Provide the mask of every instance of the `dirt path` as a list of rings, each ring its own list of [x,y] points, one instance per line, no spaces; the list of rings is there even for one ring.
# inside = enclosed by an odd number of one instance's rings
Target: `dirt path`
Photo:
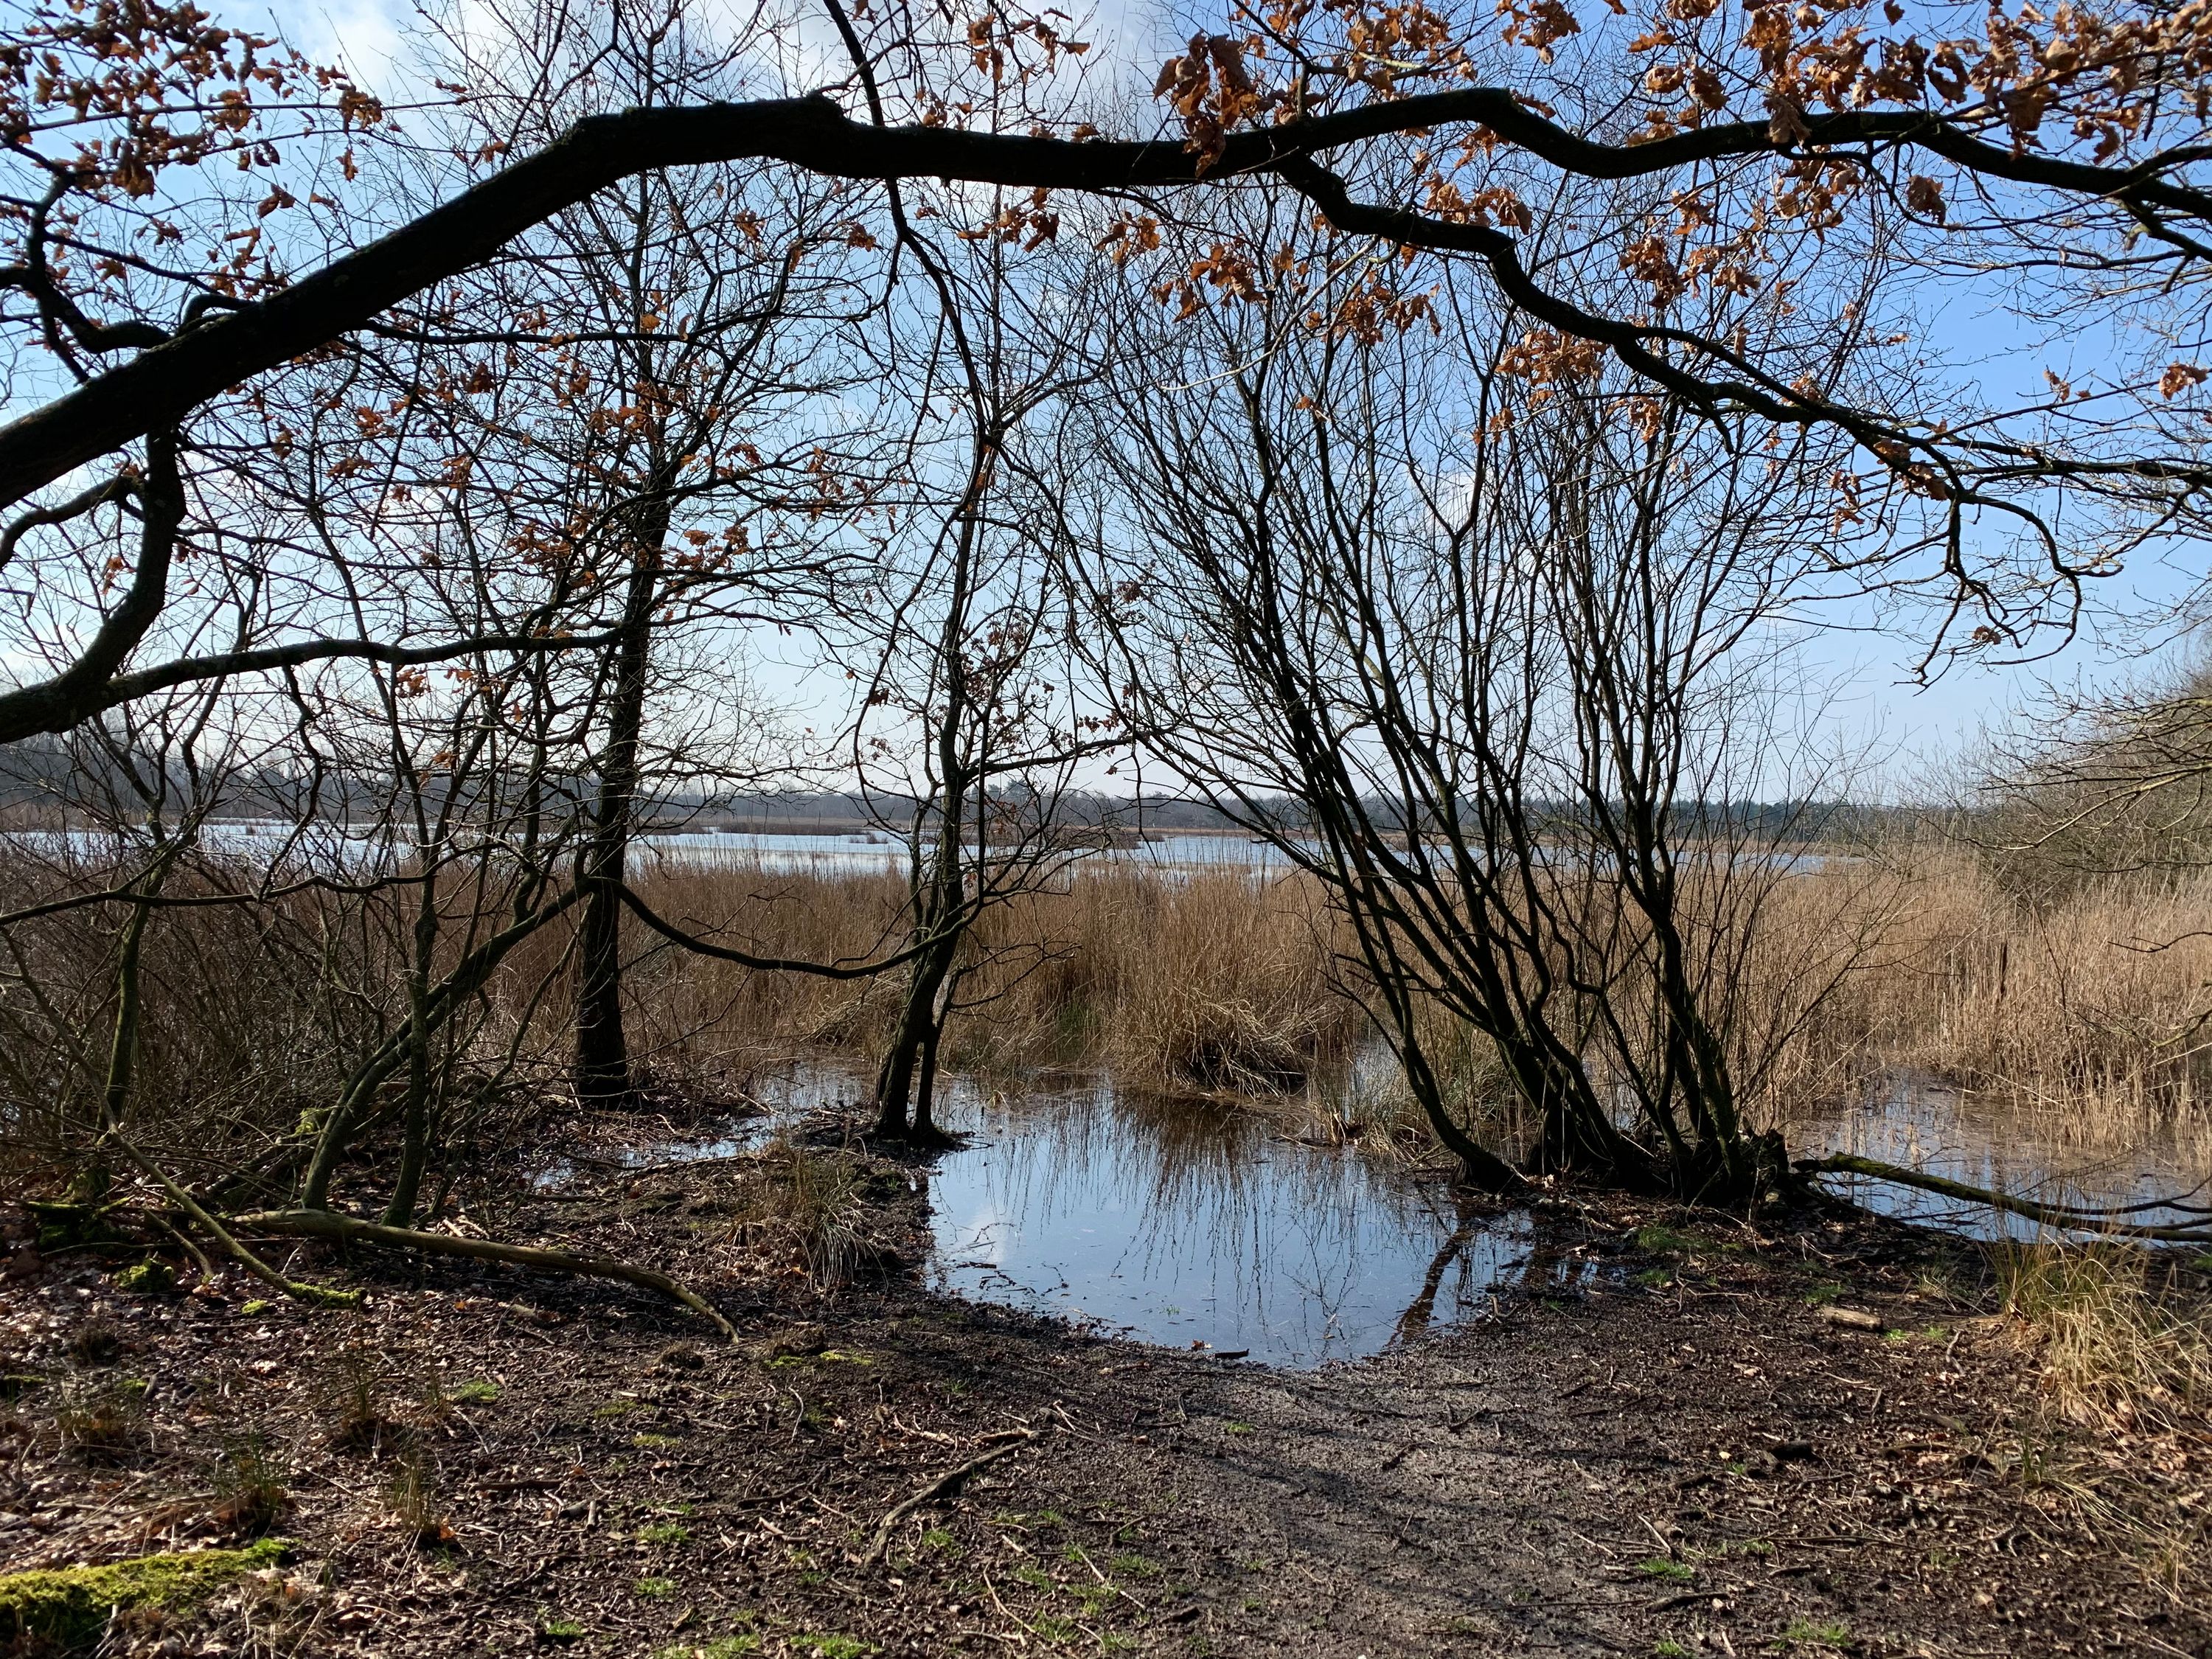
[[[0,1369],[21,1377],[0,1447],[0,1561],[9,1571],[222,1542],[265,1519],[293,1553],[199,1613],[137,1613],[107,1635],[112,1651],[418,1655],[560,1650],[608,1655],[1074,1653],[1355,1655],[1676,1654],[2208,1655],[2212,1626],[2150,1586],[2118,1545],[2088,1539],[2054,1488],[2020,1478],[2023,1432],[2039,1419],[2030,1366],[1978,1308],[1970,1267],[1894,1229],[1823,1226],[1761,1242],[1656,1232],[1624,1214],[1555,1218],[1552,1248],[1591,1261],[1584,1285],[1380,1361],[1297,1374],[1104,1341],[925,1292],[897,1171],[876,1170],[878,1275],[826,1298],[732,1228],[726,1170],[662,1176],[499,1217],[502,1236],[586,1242],[691,1276],[741,1325],[745,1347],[717,1346],[681,1314],[624,1291],[380,1255],[298,1260],[371,1292],[357,1315],[268,1305],[243,1278],[165,1298],[119,1292],[88,1252],[45,1260],[20,1247],[0,1303]],[[883,1520],[952,1469],[1015,1446],[894,1523],[869,1561]],[[1875,1311],[1887,1334],[1826,1323],[1829,1301]]]

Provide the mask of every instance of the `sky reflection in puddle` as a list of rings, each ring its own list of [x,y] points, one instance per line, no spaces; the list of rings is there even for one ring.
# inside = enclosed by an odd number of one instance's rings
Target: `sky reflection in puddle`
[[[927,1177],[936,1249],[930,1273],[937,1288],[977,1301],[1017,1306],[1168,1346],[1206,1346],[1277,1365],[1304,1366],[1376,1353],[1421,1333],[1491,1312],[1494,1292],[1535,1271],[1534,1237],[1526,1213],[1462,1218],[1442,1182],[1415,1182],[1349,1151],[1293,1142],[1264,1119],[1201,1102],[1152,1100],[1097,1084],[1016,1101],[957,1097],[945,1115],[969,1143],[939,1159]]]
[[[1275,1365],[1302,1367],[1373,1354],[1433,1329],[1489,1315],[1496,1291],[1530,1279],[1565,1284],[1583,1266],[1542,1257],[1527,1214],[1461,1212],[1443,1181],[1414,1178],[1348,1149],[1304,1144],[1264,1117],[1209,1102],[1144,1096],[1098,1079],[1034,1087],[1012,1098],[955,1079],[939,1103],[939,1121],[963,1141],[915,1171],[930,1206],[934,1249],[927,1270],[933,1288],[967,1299],[1065,1318],[1099,1332],[1187,1350],[1194,1344]],[[862,1092],[860,1079],[802,1066],[756,1089],[775,1123],[793,1123]]]
[[[914,1172],[930,1204],[934,1249],[927,1270],[935,1289],[973,1301],[1058,1316],[1100,1332],[1183,1349],[1197,1345],[1275,1365],[1301,1367],[1376,1354],[1432,1330],[1487,1316],[1504,1289],[1565,1287],[1587,1268],[1543,1249],[1528,1214],[1458,1209],[1445,1181],[1413,1176],[1352,1149],[1309,1145],[1265,1116],[1204,1101],[1148,1097],[1099,1077],[995,1094],[954,1079],[939,1115],[962,1143]],[[1921,1081],[1907,1080],[1861,1107],[1800,1125],[1790,1139],[1803,1148],[1849,1150],[2026,1195],[2118,1203],[2185,1189],[2203,1176],[2202,1149],[2160,1140],[2119,1153],[2065,1144],[2019,1120]],[[737,1155],[866,1092],[861,1079],[837,1068],[801,1064],[761,1082],[765,1115],[622,1156],[622,1165],[654,1167]],[[2034,1235],[2035,1224],[1886,1183],[1845,1179],[1857,1199],[1887,1212],[1981,1237]],[[571,1171],[564,1162],[540,1172],[540,1186],[561,1185]]]

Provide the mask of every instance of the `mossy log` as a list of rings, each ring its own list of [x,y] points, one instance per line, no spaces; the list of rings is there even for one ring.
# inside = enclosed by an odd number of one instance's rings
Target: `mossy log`
[[[276,1565],[287,1545],[281,1540],[263,1540],[244,1549],[212,1549],[191,1553],[151,1555],[104,1565],[30,1571],[0,1577],[0,1645],[10,1651],[44,1645],[69,1652],[97,1645],[115,1611],[149,1608],[174,1612],[195,1606],[250,1571]]]

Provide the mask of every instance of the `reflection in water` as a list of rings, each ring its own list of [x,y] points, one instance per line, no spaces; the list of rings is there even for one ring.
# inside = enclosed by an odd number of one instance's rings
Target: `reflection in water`
[[[1298,1367],[1370,1354],[1490,1311],[1499,1288],[1567,1285],[1585,1270],[1578,1259],[1543,1249],[1525,1212],[1498,1215],[1460,1204],[1442,1181],[1418,1182],[1349,1150],[1292,1139],[1268,1119],[1206,1102],[1152,1097],[1095,1079],[991,1097],[960,1079],[945,1103],[942,1121],[964,1139],[917,1173],[931,1204],[935,1287],[970,1299],[1058,1316],[1101,1331]],[[2212,1171],[2212,1147],[2168,1133],[2127,1141],[2124,1151],[2063,1133],[2063,1125],[2002,1110],[1920,1080],[1907,1080],[1861,1107],[1794,1126],[1790,1139],[1805,1151],[1845,1150],[2027,1196],[2081,1203],[2121,1204],[2187,1191]],[[842,1121],[862,1081],[843,1069],[802,1064],[762,1082],[763,1115],[620,1158],[630,1168],[733,1156],[783,1131],[803,1134]],[[2033,1234],[2034,1224],[1916,1191],[1847,1177],[1860,1201],[1902,1218],[1954,1226],[1980,1237]],[[572,1171],[557,1163],[538,1178],[558,1186]]]
[[[1455,1202],[1447,1184],[1382,1169],[1355,1151],[1291,1139],[1267,1119],[1213,1103],[1120,1091],[1103,1079],[989,1097],[966,1079],[955,1080],[939,1120],[963,1140],[917,1171],[932,1210],[933,1285],[969,1299],[1060,1316],[1097,1331],[1299,1367],[1374,1353],[1431,1329],[1489,1313],[1496,1289],[1522,1283],[1569,1285],[1583,1271],[1579,1262],[1539,1257],[1528,1215],[1483,1213]],[[847,1109],[864,1085],[846,1070],[801,1063],[755,1084],[763,1115],[702,1137],[635,1149],[601,1162],[636,1170],[731,1156],[785,1132],[805,1137],[852,1121]],[[574,1159],[559,1159],[538,1171],[540,1188],[558,1188],[574,1176]]]
[[[1520,1281],[1533,1244],[1525,1214],[1483,1220],[1452,1208],[1442,1186],[1424,1188],[1380,1170],[1355,1152],[1290,1141],[1265,1120],[1206,1103],[1146,1097],[1100,1083],[1016,1102],[957,1097],[947,1116],[969,1143],[937,1161],[928,1181],[937,1248],[933,1272],[938,1287],[974,1299],[1018,1306],[1167,1345],[1208,1346],[1278,1364],[1304,1365],[1376,1352],[1425,1329],[1489,1312],[1495,1288]]]
[[[1864,1103],[1798,1127],[1790,1137],[1808,1154],[1843,1151],[2032,1200],[2093,1207],[2120,1206],[2201,1192],[2212,1175],[2212,1146],[2172,1118],[2131,1120],[2124,1133],[2051,1111],[2019,1109],[1908,1074]],[[1856,1176],[1825,1177],[1855,1200],[1893,1217],[1944,1226],[1980,1238],[2030,1238],[2049,1231],[2035,1222],[1915,1189]],[[2191,1219],[2155,1207],[2130,1219],[2148,1225]]]

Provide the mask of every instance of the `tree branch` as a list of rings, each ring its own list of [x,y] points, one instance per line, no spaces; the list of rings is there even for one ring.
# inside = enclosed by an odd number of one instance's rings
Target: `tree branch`
[[[1587,138],[1531,110],[1504,88],[1474,88],[1369,104],[1231,136],[1212,161],[1171,139],[1113,142],[1021,137],[935,127],[880,127],[849,120],[826,95],[682,108],[642,108],[580,120],[552,143],[388,235],[268,298],[185,331],[0,428],[0,506],[15,501],[250,377],[327,343],[434,283],[483,260],[522,231],[624,176],[656,167],[778,159],[822,176],[878,180],[934,177],[1012,186],[1102,192],[1189,185],[1279,169],[1284,162],[1343,145],[1448,125],[1481,124],[1510,143],[1567,172],[1609,179],[1650,175],[1711,160],[1850,146],[1917,146],[1984,175],[2212,222],[2212,195],[2166,176],[2203,156],[2196,148],[2164,154],[2130,168],[2100,167],[1990,143],[1945,117],[1929,112],[1848,112],[1806,118],[1807,137],[1787,145],[1762,122],[1723,123],[1642,144],[1611,144]]]

